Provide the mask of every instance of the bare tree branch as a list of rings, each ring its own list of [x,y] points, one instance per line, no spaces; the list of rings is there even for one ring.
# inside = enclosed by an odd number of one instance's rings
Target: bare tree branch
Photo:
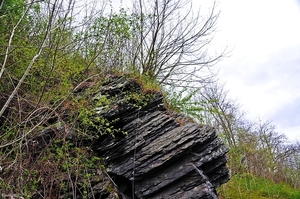
[[[139,43],[135,50],[133,65],[140,65],[139,71],[142,73],[158,79],[161,84],[169,84],[171,77],[176,78],[179,84],[183,84],[185,80],[191,78],[195,80],[198,79],[197,72],[203,70],[204,67],[208,67],[214,64],[224,56],[225,51],[218,55],[213,57],[207,54],[207,50],[212,39],[219,13],[216,13],[215,9],[216,5],[214,3],[207,17],[201,16],[199,11],[194,15],[192,4],[191,0],[183,0],[175,1],[165,0],[145,1],[139,0],[134,8],[134,13],[139,14],[140,26],[138,37]],[[189,74],[186,78],[182,78],[183,71]]]

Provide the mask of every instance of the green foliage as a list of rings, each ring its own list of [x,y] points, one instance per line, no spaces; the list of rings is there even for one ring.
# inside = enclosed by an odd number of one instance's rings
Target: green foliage
[[[7,174],[11,172],[10,178],[5,178],[0,180],[0,190],[4,193],[13,193],[18,195],[18,197],[30,198],[37,194],[36,190],[41,188],[45,190],[45,198],[49,197],[52,198],[59,198],[60,194],[67,196],[66,193],[69,193],[73,186],[75,186],[77,191],[85,198],[90,191],[91,183],[100,182],[100,180],[96,171],[102,168],[102,163],[101,159],[93,154],[92,150],[88,147],[82,147],[79,142],[76,147],[74,144],[67,141],[63,138],[56,138],[51,141],[51,143],[44,148],[35,148],[34,150],[21,153],[17,156],[14,163],[16,167],[10,168],[6,167],[5,173]],[[19,165],[22,168],[18,168]],[[1,153],[1,158],[3,157]]]
[[[8,30],[18,21],[24,10],[27,1],[23,0],[10,0],[8,1],[4,1],[3,4],[2,8],[0,11],[0,31],[4,30],[4,29]]]
[[[109,134],[113,135],[119,130],[113,128],[112,123],[115,121],[109,121],[98,114],[96,108],[99,107],[104,110],[108,110],[111,102],[105,96],[101,96],[96,98],[96,103],[89,99],[87,94],[87,97],[74,98],[72,104],[75,104],[75,106],[70,108],[69,117],[74,118],[72,122],[76,123],[76,126],[78,130],[78,139],[83,139],[90,140],[99,138],[102,135]]]
[[[107,71],[111,72],[117,69],[123,69],[131,67],[129,63],[130,59],[128,55],[130,54],[127,50],[128,45],[129,41],[132,41],[135,34],[132,29],[133,25],[136,21],[133,15],[128,15],[125,9],[120,9],[118,13],[107,15],[102,15],[95,18],[89,28],[79,32],[75,36],[77,40],[81,40],[85,41],[83,46],[82,44],[79,50],[86,59],[91,61],[88,66],[92,65],[102,71]]]
[[[34,64],[26,79],[21,86],[19,95],[25,94],[31,97],[31,103],[38,103],[43,100],[48,103],[51,98],[63,98],[71,89],[73,81],[78,80],[80,74],[85,66],[84,59],[77,53],[69,53],[66,46],[71,47],[70,45],[73,41],[71,28],[64,27],[70,21],[62,19],[52,23],[50,27],[53,27],[51,34],[46,33],[47,25],[50,26],[50,22],[51,16],[41,12],[40,4],[44,6],[47,3],[28,3],[22,0],[4,1],[4,5],[1,11],[2,14],[0,22],[0,47],[5,53],[8,48],[8,52],[6,59],[1,55],[0,62],[4,64],[5,71],[0,82],[0,92],[4,92],[9,95],[25,72],[30,62],[37,53],[42,43],[44,47],[41,54]],[[19,24],[18,21],[22,16],[25,6],[30,6],[30,8]],[[13,27],[16,27],[15,31],[13,33]],[[45,37],[47,42],[43,43]]]
[[[291,187],[290,185],[284,183],[280,183],[276,184],[271,180],[265,179],[258,177],[256,177],[250,174],[245,174],[241,175],[237,175],[233,176],[229,182],[221,186],[218,191],[221,196],[226,199],[236,199],[234,198],[246,199],[296,199],[300,198],[300,191]]]
[[[56,140],[55,144],[48,148],[46,152],[44,157],[40,160],[39,164],[51,167],[57,165],[58,173],[54,176],[60,176],[59,172],[60,173],[66,173],[71,176],[71,179],[56,179],[62,190],[62,193],[68,188],[70,187],[71,183],[75,183],[81,191],[83,197],[85,197],[91,186],[91,179],[97,175],[96,171],[101,163],[100,158],[93,156],[91,150],[86,147],[75,147],[73,144],[65,142],[62,140]],[[40,179],[46,181],[47,175],[47,168],[44,168],[41,172],[41,176],[44,176]],[[46,163],[51,161],[51,165]]]
[[[112,110],[118,109],[118,107],[126,106],[128,105],[138,109],[145,107],[151,101],[156,97],[158,90],[151,90],[144,86],[148,84],[140,78],[137,80],[127,80],[129,81],[137,81],[136,83],[140,85],[136,88],[132,88],[127,91],[123,91],[122,95],[110,96],[103,95],[99,93],[98,86],[101,86],[101,82],[96,86],[93,87],[97,89],[86,90],[83,97],[75,98],[73,100],[76,105],[71,112],[73,112],[72,116],[75,120],[78,126],[79,133],[78,135],[83,139],[93,139],[108,134],[113,137],[117,134],[127,134],[120,129],[115,127],[115,124],[119,122],[119,118],[108,120],[102,116],[104,114]],[[129,84],[136,84],[133,82]]]
[[[208,112],[212,112],[215,110],[211,108],[207,108],[207,104],[211,102],[203,100],[200,101],[196,100],[195,99],[195,95],[196,96],[200,89],[196,89],[192,91],[191,91],[186,88],[183,89],[179,91],[175,90],[175,88],[171,88],[169,92],[167,92],[166,101],[168,108],[177,112],[186,114],[186,115],[191,117],[195,119],[199,122],[203,122],[202,114]]]
[[[142,88],[143,93],[147,94],[148,93],[155,93],[162,92],[162,88],[158,81],[157,80],[157,79],[151,77],[145,74],[138,74],[140,73],[134,70],[130,72],[132,73],[131,74],[130,77],[136,80],[137,82]]]
[[[117,119],[110,121],[96,114],[94,110],[90,110],[89,108],[83,108],[79,110],[78,120],[79,124],[78,133],[79,139],[86,139],[91,140],[96,139],[103,135],[108,134],[112,136],[113,137],[118,133],[123,133],[120,128],[116,128],[115,129],[114,124],[119,120]]]

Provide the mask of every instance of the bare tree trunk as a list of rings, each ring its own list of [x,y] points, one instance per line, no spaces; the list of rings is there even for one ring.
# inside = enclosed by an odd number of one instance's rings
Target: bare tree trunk
[[[9,56],[10,50],[12,43],[12,41],[15,35],[16,28],[18,28],[20,24],[26,15],[32,4],[31,2],[27,7],[25,11],[24,11],[22,15],[15,26],[14,27],[10,35],[10,36],[7,47],[6,46],[6,51],[3,63],[2,64],[0,72],[0,80],[5,70],[8,56]],[[0,11],[3,5],[4,1],[5,0],[2,0],[1,4],[0,5]],[[4,113],[0,114],[0,118],[1,116],[1,115]]]
[[[23,75],[14,89],[5,103],[0,112],[0,117],[1,117],[16,94],[20,87],[23,83],[25,79],[29,73],[32,67],[36,60],[41,54],[45,46],[45,43],[48,38],[48,34],[50,33],[52,26],[52,20],[54,16],[55,8],[55,6],[53,6],[52,11],[52,13],[48,22],[46,31],[43,39],[37,53],[31,60],[28,66]],[[9,49],[11,45],[12,37],[13,39],[15,29],[16,29],[25,16],[27,12],[30,8],[32,4],[31,2],[24,13],[18,22],[16,26],[15,26],[11,35],[7,49],[5,58],[4,63],[2,66],[3,71],[5,70],[5,66],[7,58],[9,53]],[[0,79],[2,74],[3,73],[0,73]]]
[[[1,0],[0,3],[0,12],[2,8],[5,0]]]

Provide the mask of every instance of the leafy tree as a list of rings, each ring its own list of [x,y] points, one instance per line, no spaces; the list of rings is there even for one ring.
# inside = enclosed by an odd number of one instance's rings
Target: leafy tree
[[[76,36],[79,39],[84,41],[82,45],[79,48],[80,53],[81,51],[83,57],[90,61],[86,68],[87,71],[92,66],[103,72],[107,71],[120,70],[125,70],[129,72],[126,66],[128,66],[128,53],[126,48],[129,41],[133,39],[132,25],[134,20],[132,16],[128,16],[124,9],[120,9],[119,14],[111,13],[107,16],[102,13],[99,13],[99,16],[95,17],[88,28],[78,32]]]

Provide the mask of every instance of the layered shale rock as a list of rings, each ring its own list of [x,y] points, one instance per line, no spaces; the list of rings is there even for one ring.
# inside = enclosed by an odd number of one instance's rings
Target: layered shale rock
[[[115,104],[117,108],[101,113],[105,117],[111,120],[119,118],[118,124],[127,135],[114,138],[110,137],[101,140],[93,145],[94,150],[101,157],[105,158],[105,163],[109,174],[112,178],[123,196],[129,198],[218,198],[215,188],[229,180],[229,172],[226,166],[227,161],[226,156],[228,149],[217,136],[215,129],[187,121],[182,121],[184,117],[177,114],[173,114],[166,110],[163,102],[163,98],[158,92],[154,98],[143,107],[136,107],[129,103]],[[139,85],[122,78],[117,78],[116,83],[113,81],[101,92],[110,95],[117,93],[121,96],[123,92],[130,92],[130,89],[139,90]]]
[[[25,140],[22,149],[25,155],[27,171],[36,171],[28,176],[30,180],[36,178],[34,194],[30,198],[91,198],[103,199],[107,198],[150,199],[180,199],[196,198],[205,199],[218,199],[216,188],[229,180],[229,171],[226,166],[228,149],[218,137],[215,129],[211,127],[197,124],[190,119],[178,113],[174,113],[166,107],[161,93],[154,90],[145,90],[138,81],[122,76],[111,76],[103,81],[92,81],[85,87],[76,87],[71,100],[67,100],[60,109],[59,117],[55,117],[48,121],[49,125],[32,137]],[[13,170],[4,169],[3,179],[13,179],[19,176],[13,174]],[[8,189],[5,193],[9,194],[13,191]]]

